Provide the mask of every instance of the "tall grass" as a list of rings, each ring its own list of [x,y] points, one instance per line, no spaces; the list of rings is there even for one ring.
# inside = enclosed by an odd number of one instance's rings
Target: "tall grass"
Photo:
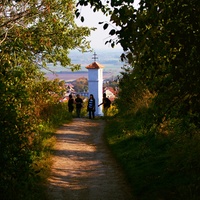
[[[116,158],[124,169],[127,179],[131,183],[134,196],[140,200],[157,200],[161,199],[166,200],[170,199],[179,200],[195,200],[199,199],[200,187],[200,164],[199,160],[200,156],[200,132],[196,132],[191,138],[191,134],[187,134],[180,131],[181,128],[176,124],[173,123],[173,131],[168,122],[168,128],[163,125],[162,129],[149,129],[149,127],[145,126],[145,121],[148,125],[147,117],[143,110],[143,113],[133,115],[126,118],[120,116],[111,118],[107,121],[107,125],[105,130],[105,134],[108,144]],[[177,133],[173,133],[175,129]]]

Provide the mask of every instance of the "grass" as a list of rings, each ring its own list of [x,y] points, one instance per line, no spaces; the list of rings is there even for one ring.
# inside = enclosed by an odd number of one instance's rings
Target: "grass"
[[[149,133],[146,129],[145,122],[142,122],[142,117],[136,119],[133,115],[126,118],[121,118],[109,113],[109,115],[105,118],[107,123],[105,130],[105,137],[109,147],[124,170],[127,180],[130,182],[134,196],[139,200],[198,200],[200,191],[200,164],[199,160],[200,154],[200,138],[199,133],[192,137],[185,135],[176,134],[172,135],[162,134],[155,134],[152,129]],[[61,106],[61,111],[57,110],[54,116],[48,120],[48,123],[44,123],[40,125],[41,133],[41,137],[38,138],[38,150],[35,155],[33,169],[33,173],[36,173],[35,180],[29,180],[34,182],[37,184],[26,184],[19,187],[25,191],[19,198],[15,195],[15,199],[35,200],[36,199],[46,199],[45,190],[45,182],[49,172],[51,164],[51,158],[50,160],[52,146],[55,144],[54,132],[56,127],[71,120],[72,116]],[[83,115],[87,114],[86,110],[83,108]],[[9,200],[8,195],[6,199]]]
[[[143,200],[169,200],[195,200],[199,199],[200,185],[200,166],[199,162],[200,150],[200,141],[199,137],[193,138],[186,138],[181,140],[182,136],[178,135],[155,135],[151,133],[144,134],[145,131],[135,131],[130,119],[113,118],[107,121],[107,126],[105,130],[105,136],[108,144],[117,160],[118,160],[125,172],[127,179],[131,184],[133,193],[136,199]],[[136,128],[137,124],[135,124]]]

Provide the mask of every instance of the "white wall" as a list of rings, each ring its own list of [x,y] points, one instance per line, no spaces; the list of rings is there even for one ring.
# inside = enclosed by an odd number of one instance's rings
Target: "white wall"
[[[103,114],[103,106],[98,107],[98,104],[102,103],[103,94],[103,69],[101,68],[99,69],[88,69],[88,85],[89,95],[92,94],[93,94],[96,103],[95,108],[96,110],[95,115],[98,116],[102,116]]]

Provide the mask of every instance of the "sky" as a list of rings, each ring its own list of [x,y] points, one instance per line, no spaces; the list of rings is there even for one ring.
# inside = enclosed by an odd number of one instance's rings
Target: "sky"
[[[88,39],[90,42],[91,40],[91,47],[94,51],[97,49],[106,50],[113,49],[108,42],[105,46],[105,42],[110,39],[111,39],[109,36],[109,31],[113,28],[111,27],[105,30],[103,29],[103,25],[98,23],[101,22],[109,22],[109,18],[101,13],[102,12],[96,12],[94,13],[90,7],[84,7],[84,5],[81,9],[81,15],[84,16],[84,20],[83,24],[78,18],[76,21],[79,26],[85,26],[98,28],[94,31],[92,31],[91,35]],[[119,45],[114,48],[114,49],[121,50],[122,50],[121,46]],[[139,0],[135,0],[134,5],[138,5]]]

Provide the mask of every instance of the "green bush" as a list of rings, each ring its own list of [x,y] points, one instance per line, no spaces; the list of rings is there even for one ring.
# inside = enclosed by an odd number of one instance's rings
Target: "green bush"
[[[57,127],[63,123],[71,120],[72,116],[68,113],[66,104],[59,103],[60,94],[62,89],[55,81],[48,81],[43,78],[42,74],[33,67],[33,72],[29,74],[31,68],[27,69],[18,67],[0,74],[0,92],[1,90],[0,101],[1,106],[0,109],[0,128],[1,132],[0,137],[0,195],[1,199],[28,199],[31,195],[33,196],[39,192],[35,192],[38,184],[48,169],[48,158],[49,152],[53,143],[52,133],[55,129]],[[29,190],[30,196],[26,195]]]

